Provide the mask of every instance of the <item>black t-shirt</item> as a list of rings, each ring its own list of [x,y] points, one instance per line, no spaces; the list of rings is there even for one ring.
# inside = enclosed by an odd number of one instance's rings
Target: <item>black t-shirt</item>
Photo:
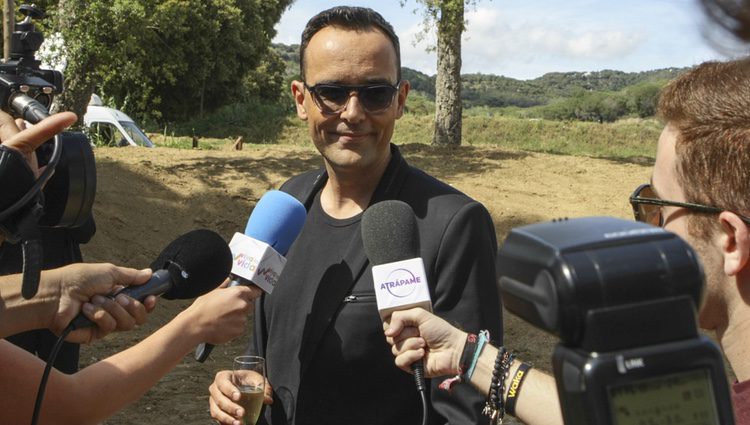
[[[336,423],[379,424],[419,423],[421,415],[421,404],[411,376],[397,368],[382,330],[382,322],[379,316],[371,279],[361,279],[352,287],[353,272],[344,259],[354,237],[360,230],[361,214],[341,220],[330,217],[322,210],[319,192],[310,208],[304,229],[296,241],[296,258],[288,258],[297,263],[296,270],[303,270],[307,281],[320,281],[321,288],[327,285],[343,285],[352,289],[343,300],[325,300],[342,304],[330,328],[324,333],[311,362],[300,383],[300,394],[295,411],[296,424],[332,424]],[[267,306],[270,316],[283,315],[283,310],[294,307],[288,304],[289,297],[278,297],[284,301],[274,305],[272,295]],[[274,291],[294,292],[293,285],[303,282],[286,279]],[[269,380],[273,384],[273,369],[284,365],[269,366]],[[269,350],[273,352],[274,341],[278,334],[269,337]],[[359,409],[341,409],[342,405],[356,405]],[[341,415],[356,414],[350,418]]]

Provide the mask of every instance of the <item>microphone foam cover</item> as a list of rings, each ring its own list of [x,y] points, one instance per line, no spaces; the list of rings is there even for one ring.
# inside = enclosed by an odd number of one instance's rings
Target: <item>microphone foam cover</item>
[[[250,215],[245,231],[245,235],[264,242],[270,245],[280,254],[285,256],[291,245],[300,233],[306,219],[306,210],[303,204],[294,197],[282,191],[274,190],[265,193],[258,202]]]
[[[361,225],[362,236],[365,253],[373,265],[379,265],[419,257],[419,238],[417,224],[412,208],[403,201],[393,200],[385,200],[370,206],[363,214]]]
[[[172,285],[170,289],[161,296],[166,299],[189,299],[197,297],[210,291],[222,283],[231,274],[232,254],[225,240],[215,232],[205,229],[197,229],[189,232],[177,238],[167,246],[150,266],[152,270],[165,269],[169,271]]]

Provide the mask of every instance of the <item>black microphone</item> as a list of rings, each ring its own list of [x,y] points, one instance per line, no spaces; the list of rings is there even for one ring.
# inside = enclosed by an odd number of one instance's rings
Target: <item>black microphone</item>
[[[393,200],[386,200],[370,206],[362,215],[361,230],[365,253],[373,265],[372,272],[377,304],[381,318],[386,319],[393,311],[422,307],[431,312],[432,306],[423,262],[419,255],[420,249],[418,227],[412,208],[403,201]],[[426,390],[424,380],[423,361],[411,364],[417,388],[423,395]]]
[[[128,287],[108,296],[113,299],[120,293],[141,301],[150,295],[161,295],[166,299],[191,299],[204,294],[219,286],[230,274],[232,263],[232,257],[230,249],[224,239],[215,232],[204,229],[198,229],[187,233],[177,238],[167,246],[150,266],[153,271],[153,275],[149,281],[141,285]],[[77,329],[93,326],[93,322],[81,313],[68,326]]]

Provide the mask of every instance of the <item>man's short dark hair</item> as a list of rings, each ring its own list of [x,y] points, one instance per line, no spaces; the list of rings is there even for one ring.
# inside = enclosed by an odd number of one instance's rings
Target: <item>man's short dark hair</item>
[[[338,6],[320,12],[309,20],[302,34],[300,49],[300,73],[302,80],[305,80],[305,51],[312,37],[319,31],[328,26],[335,26],[357,31],[365,31],[375,29],[382,31],[390,40],[395,50],[396,55],[397,75],[397,82],[401,80],[401,72],[400,45],[399,40],[391,24],[386,21],[379,13],[369,8],[346,6]]]

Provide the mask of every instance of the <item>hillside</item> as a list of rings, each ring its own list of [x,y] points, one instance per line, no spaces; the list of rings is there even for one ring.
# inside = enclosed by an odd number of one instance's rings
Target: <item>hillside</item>
[[[628,88],[649,83],[662,85],[688,68],[667,68],[641,72],[627,72],[612,70],[605,70],[594,72],[552,72],[531,80],[519,80],[507,77],[489,74],[462,74],[462,98],[466,107],[482,106],[497,107],[515,106],[523,108],[547,104],[558,99],[576,96],[583,92],[618,92]],[[435,77],[407,67],[402,67],[403,78],[409,80],[413,91],[420,93],[430,100],[434,99],[435,91]],[[274,44],[273,47],[286,64],[286,78],[297,78],[299,74],[299,45]]]
[[[621,71],[607,70],[592,72],[553,72],[531,80],[521,80],[489,74],[462,74],[462,98],[467,107],[478,106],[486,106],[503,107],[507,106],[528,107],[547,104],[557,99],[575,96],[580,92],[615,92],[646,83],[662,84],[674,78],[688,68],[668,68],[656,70],[630,73]],[[428,98],[433,99],[435,92],[435,77],[405,67],[401,69],[404,78],[410,81],[412,89],[425,94]]]

